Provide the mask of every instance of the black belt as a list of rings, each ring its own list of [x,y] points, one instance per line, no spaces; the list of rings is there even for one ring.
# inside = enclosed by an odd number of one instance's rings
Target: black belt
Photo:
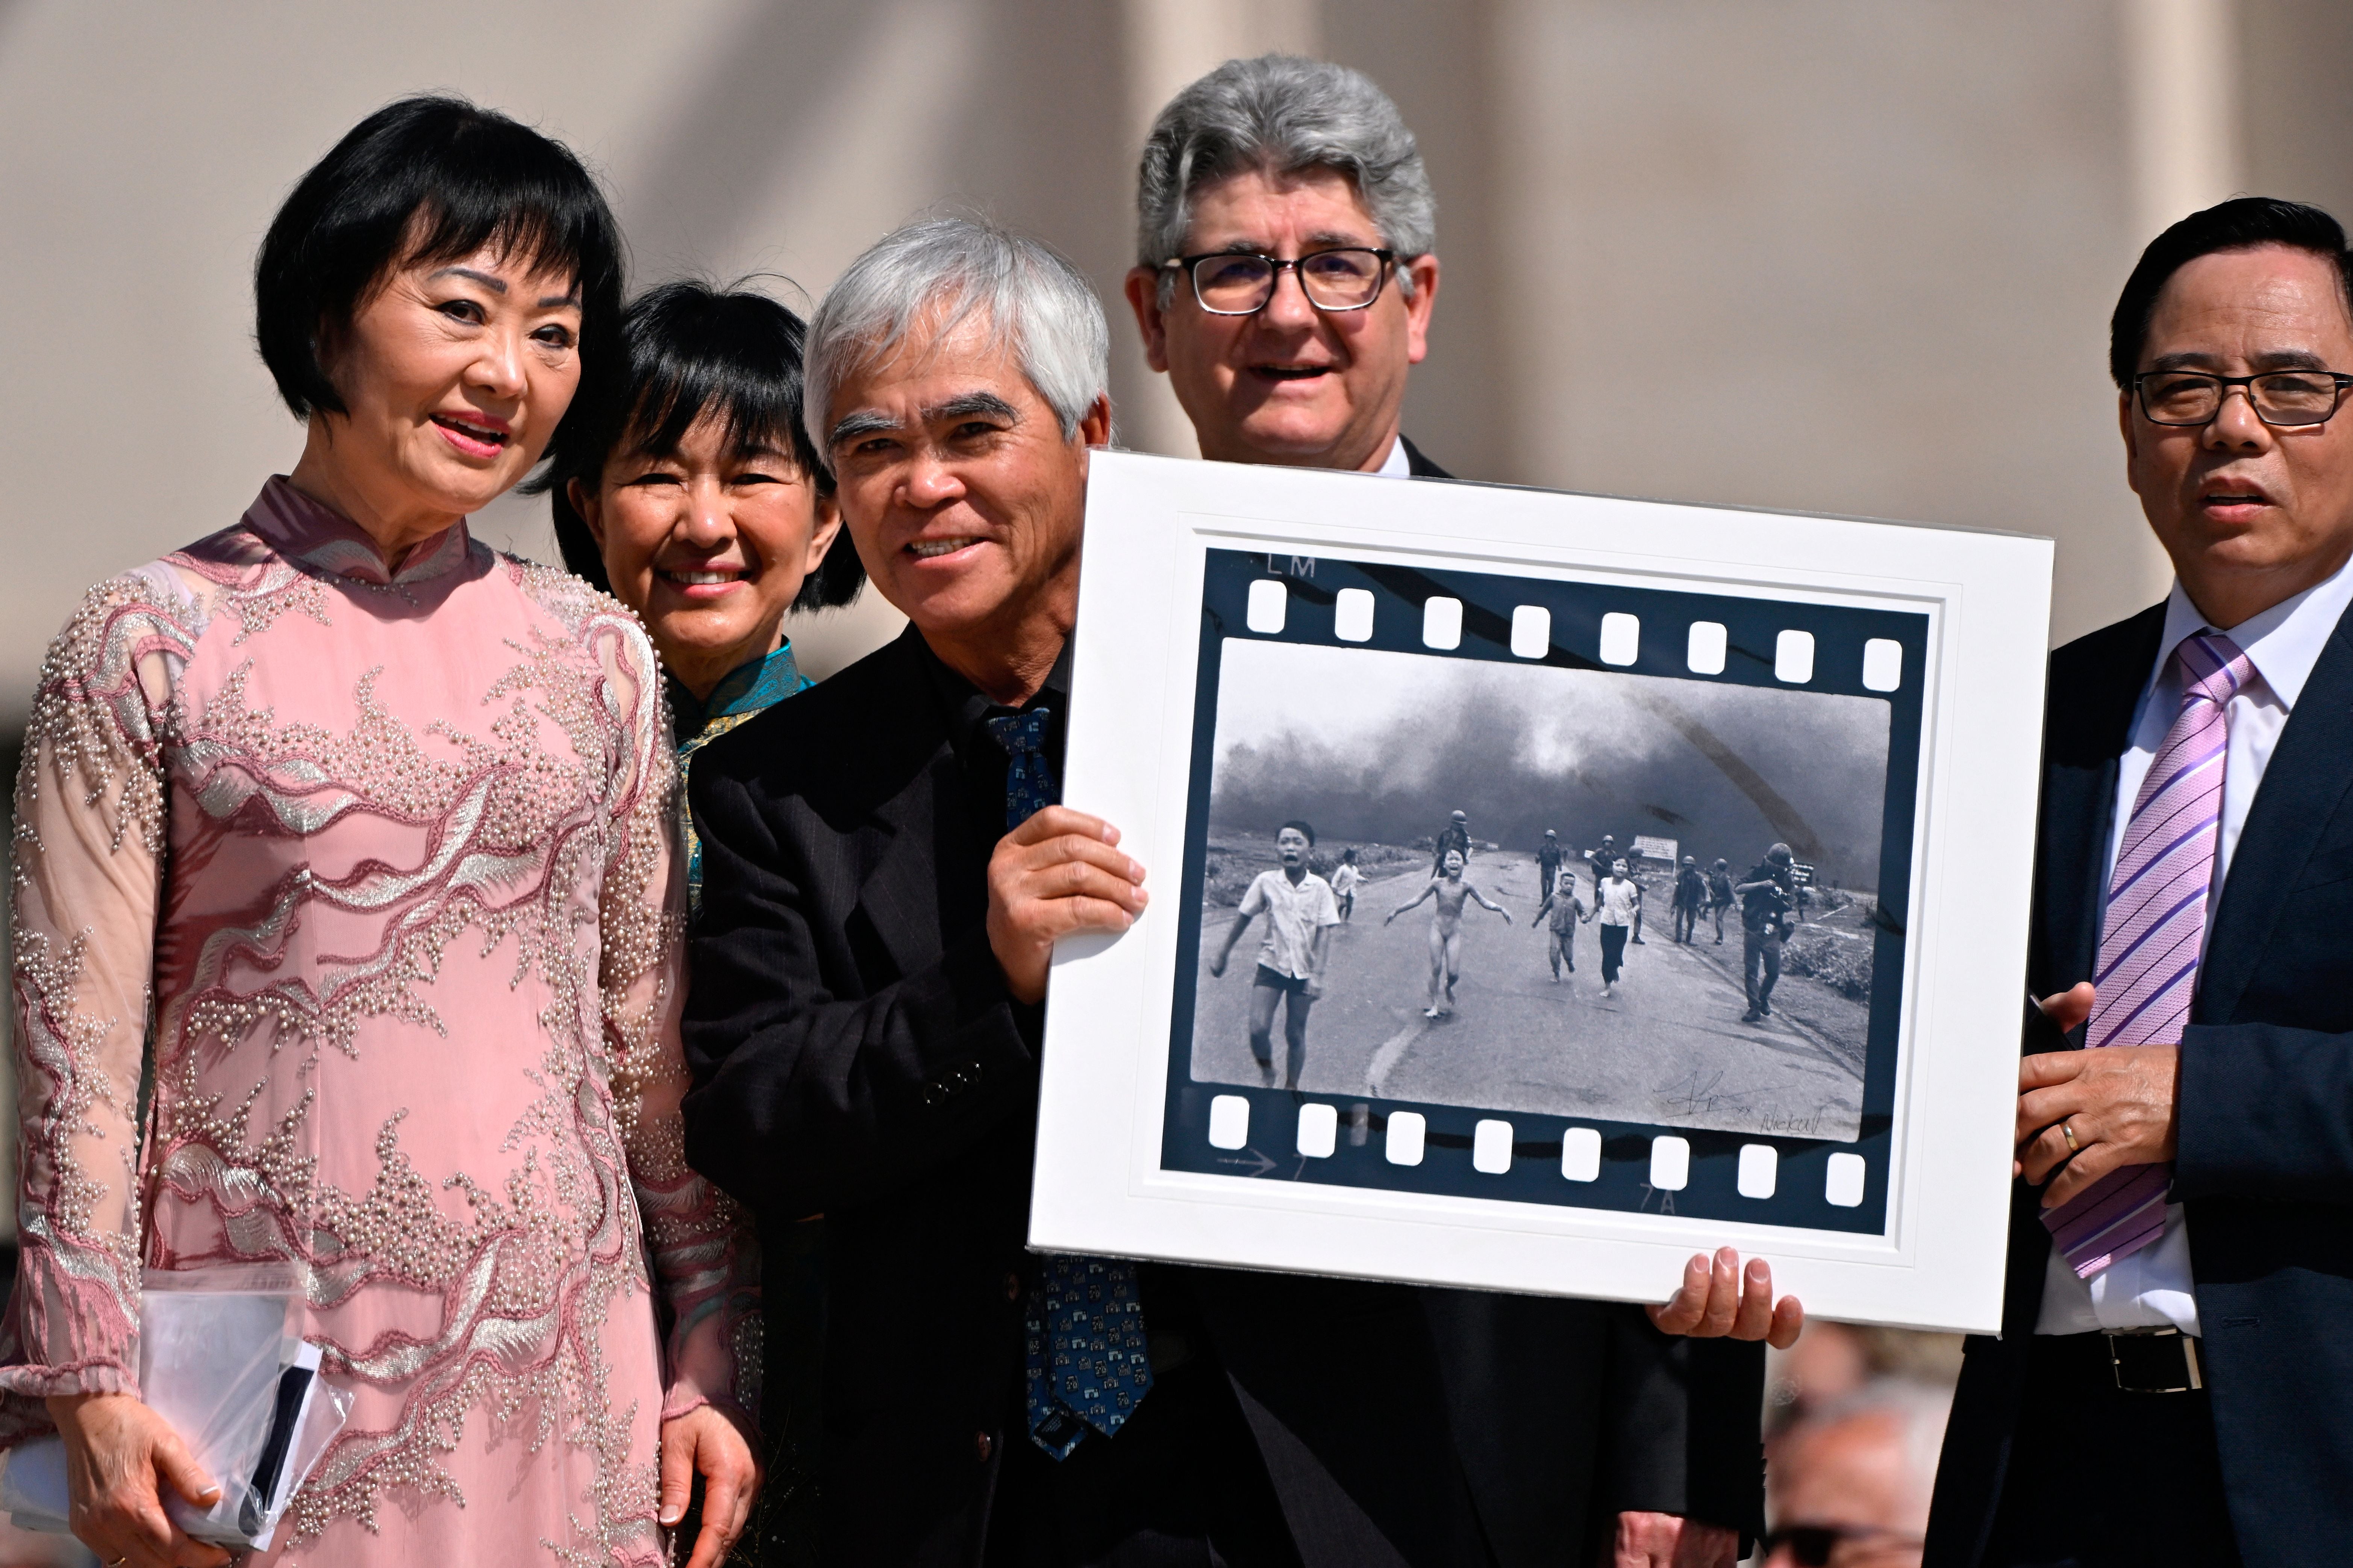
[[[2205,1386],[2197,1338],[2169,1328],[2124,1332],[2092,1332],[2042,1337],[2042,1342],[2084,1381],[2121,1392],[2137,1394],[2185,1394],[2203,1391]]]

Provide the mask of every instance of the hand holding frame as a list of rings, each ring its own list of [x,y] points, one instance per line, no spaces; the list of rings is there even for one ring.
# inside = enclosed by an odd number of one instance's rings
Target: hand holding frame
[[[1804,1321],[1802,1304],[1789,1295],[1774,1301],[1771,1267],[1762,1258],[1751,1258],[1744,1274],[1736,1249],[1728,1247],[1719,1249],[1712,1259],[1705,1254],[1694,1255],[1687,1264],[1682,1286],[1667,1303],[1644,1308],[1654,1325],[1665,1332],[1696,1338],[1731,1338],[1746,1341],[1765,1340],[1776,1349],[1787,1349],[1797,1341]]]
[[[1116,848],[1120,833],[1102,819],[1058,805],[1041,808],[998,841],[989,864],[987,933],[1011,994],[1030,1005],[1043,1000],[1054,942],[1060,938],[1088,931],[1124,932],[1143,911],[1148,897],[1144,889],[1145,867]]]

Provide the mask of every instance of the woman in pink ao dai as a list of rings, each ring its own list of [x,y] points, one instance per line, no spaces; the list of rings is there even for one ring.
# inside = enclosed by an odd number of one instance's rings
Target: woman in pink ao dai
[[[272,1563],[459,1564],[657,1564],[697,1471],[706,1494],[697,1563],[723,1555],[756,1482],[749,1434],[759,1359],[755,1247],[743,1215],[683,1163],[680,1119],[682,879],[669,725],[654,653],[631,614],[575,579],[486,549],[462,521],[536,462],[619,304],[618,236],[592,181],[565,150],[501,116],[432,98],[396,103],[360,125],[295,189],[265,242],[258,275],[262,352],[309,434],[301,460],[229,528],[91,590],[45,664],[18,788],[14,927],[20,1095],[22,1263],[0,1356],[5,1437],[65,1435],[77,1531],[108,1563],[225,1563],[168,1525],[156,1496],[208,1487],[176,1435],[137,1398],[142,1273],[278,1262],[306,1279],[303,1331],[356,1405],[280,1527]]]

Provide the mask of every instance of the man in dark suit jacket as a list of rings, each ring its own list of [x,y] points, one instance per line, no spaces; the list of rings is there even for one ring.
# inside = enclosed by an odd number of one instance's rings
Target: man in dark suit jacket
[[[1148,907],[1142,877],[1108,823],[1051,802],[1060,761],[1061,657],[1073,620],[1088,446],[1108,436],[1103,319],[1081,276],[1042,247],[973,223],[942,219],[890,237],[843,273],[811,324],[809,410],[837,470],[844,516],[873,583],[913,624],[897,642],[705,748],[691,786],[706,868],[685,1030],[697,1083],[687,1099],[687,1156],[776,1228],[823,1211],[829,1249],[824,1522],[826,1561],[855,1564],[1422,1564],[1486,1568],[1595,1500],[1700,1499],[1736,1518],[1756,1479],[1754,1384],[1712,1372],[1712,1359],[1755,1360],[1756,1348],[1720,1338],[1669,1344],[1636,1314],[1586,1305],[1521,1332],[1518,1305],[1465,1316],[1442,1364],[1425,1291],[1359,1282],[1110,1262],[1098,1274],[1112,1348],[1142,1342],[1105,1379],[1102,1411],[1039,1401],[1025,1364],[1032,1321],[1042,1362],[1062,1331],[1045,1304],[1074,1263],[1024,1252],[1043,996],[1054,940],[1082,931],[1121,931]],[[1573,1461],[1494,1516],[1471,1497],[1482,1469],[1523,1465],[1510,1425],[1458,1426],[1448,1392],[1453,1366],[1485,1362],[1491,1379],[1528,1378],[1614,1416],[1542,1438]],[[1768,1284],[1704,1258],[1669,1309],[1698,1334],[1762,1336],[1773,1320]],[[1705,1391],[1727,1386],[1751,1396],[1719,1409]],[[1641,1342],[1593,1355],[1582,1340]]]
[[[2061,648],[2052,659],[2029,979],[2042,1009],[2031,1017],[2018,1124],[2021,1173],[2001,1337],[1971,1339],[1945,1447],[1926,1552],[1929,1565],[2339,1563],[2353,1533],[2353,423],[2336,411],[2353,378],[2353,268],[2337,223],[2308,206],[2244,197],[2186,218],[2150,244],[2116,309],[2111,352],[2132,485],[2178,575],[2168,602]]]
[[[1159,115],[1139,173],[1139,260],[1125,285],[1152,369],[1166,373],[1206,458],[1450,479],[1398,429],[1410,366],[1423,360],[1440,280],[1430,184],[1412,136],[1388,97],[1360,74],[1319,62],[1273,57],[1229,63],[1187,88]],[[1761,1405],[1761,1355],[1693,1357],[1631,1307],[1430,1289],[1419,1292],[1482,1525],[1498,1563],[1518,1568],[1577,1561],[1598,1528],[1622,1563],[1732,1562],[1762,1519],[1761,1454],[1749,1412]],[[1704,1463],[1692,1464],[1694,1434],[1708,1445]],[[1737,1486],[1696,1483],[1705,1475],[1737,1477]],[[1736,1420],[1694,1414],[1704,1410],[1744,1412]],[[1794,1334],[1794,1303],[1780,1331]]]

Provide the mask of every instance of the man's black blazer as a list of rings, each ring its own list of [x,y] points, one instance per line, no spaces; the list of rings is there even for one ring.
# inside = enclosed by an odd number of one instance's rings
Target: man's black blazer
[[[1002,825],[976,810],[930,658],[912,629],[888,647],[715,742],[698,755],[691,787],[705,870],[685,1028],[695,1083],[685,1106],[689,1161],[756,1211],[768,1232],[819,1212],[828,1223],[825,1534],[828,1560],[864,1564],[977,1563],[995,1468],[1018,1405],[1039,1016],[1008,998],[986,939],[985,866]],[[1753,1529],[1759,1500],[1758,1346],[1669,1340],[1629,1307],[1191,1268],[1184,1273],[1307,1564],[1461,1562],[1454,1522],[1438,1500],[1467,1479],[1488,1554],[1504,1568],[1575,1563],[1623,1509],[1673,1510]]]
[[[2263,1565],[2342,1563],[2353,1535],[2353,633],[2351,615],[2335,628],[2281,734],[2246,819],[2214,915],[2181,1055],[2176,1197],[2185,1205],[2205,1365],[2231,1515],[2243,1560]],[[2052,658],[2028,973],[2034,995],[2048,995],[2093,977],[2105,906],[2105,862],[2136,705],[2157,657],[2165,613],[2162,605],[2062,647]],[[2031,1188],[2016,1193],[2001,1338],[1971,1338],[1944,1450],[1926,1555],[1931,1568],[1972,1568],[1980,1561],[2011,1450],[2050,1246]]]
[[[1416,478],[1451,479],[1455,477],[1427,458],[1410,440],[1400,434],[1398,439],[1404,447],[1407,458],[1409,476]]]

